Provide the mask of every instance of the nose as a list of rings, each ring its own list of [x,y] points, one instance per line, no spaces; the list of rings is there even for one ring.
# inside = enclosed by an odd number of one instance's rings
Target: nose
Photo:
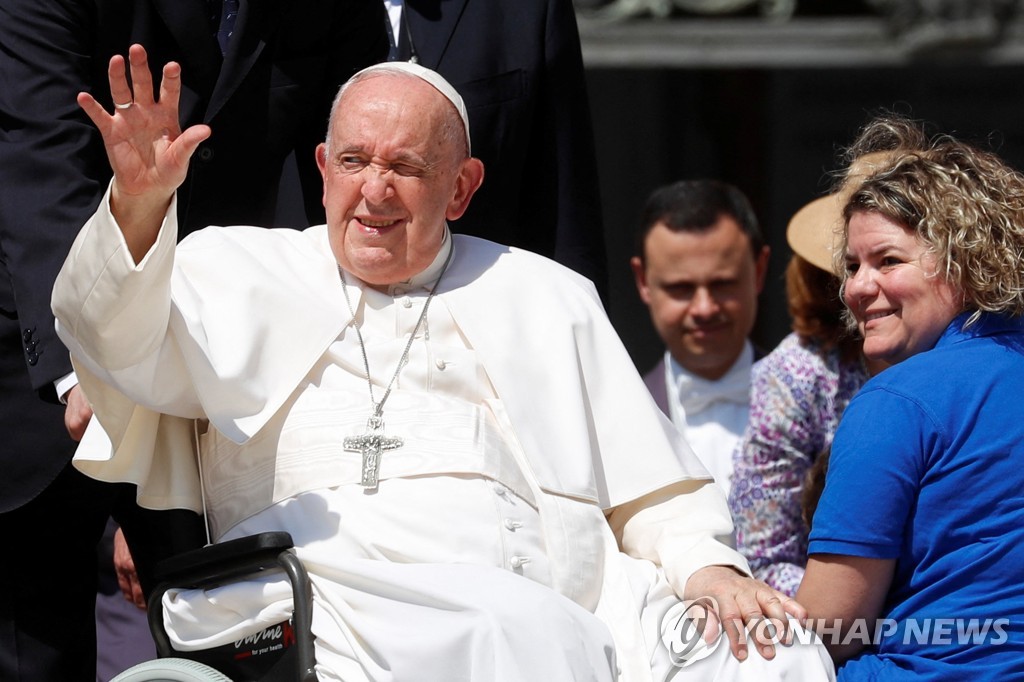
[[[698,317],[710,317],[716,314],[718,310],[718,303],[708,287],[704,286],[698,286],[695,291],[689,305],[690,309],[690,315]]]
[[[860,300],[874,295],[877,291],[877,283],[872,270],[865,266],[861,265],[851,274],[847,275],[843,288],[843,294],[844,302],[851,308],[855,308],[855,304]]]
[[[391,174],[390,169],[369,164],[362,171],[364,178],[363,177],[362,193],[369,203],[376,204],[382,203],[393,194],[393,188],[391,182]]]

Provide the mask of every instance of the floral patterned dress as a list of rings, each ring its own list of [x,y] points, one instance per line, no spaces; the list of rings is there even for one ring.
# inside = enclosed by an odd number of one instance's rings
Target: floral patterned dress
[[[802,340],[792,332],[769,354],[753,366],[750,413],[747,429],[734,454],[734,474],[729,502],[736,527],[737,549],[748,559],[754,576],[786,594],[793,595],[802,579],[807,559],[808,529],[801,512],[801,497],[806,474],[817,457],[830,445],[841,415],[851,398],[869,377],[861,360],[841,361],[838,349],[824,350],[816,340]]]

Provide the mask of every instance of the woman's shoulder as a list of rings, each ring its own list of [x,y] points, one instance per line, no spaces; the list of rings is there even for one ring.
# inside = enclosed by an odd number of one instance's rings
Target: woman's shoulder
[[[784,338],[774,350],[753,366],[752,381],[755,387],[760,386],[784,386],[787,391],[805,393],[823,398],[827,396],[850,397],[868,378],[860,358],[844,359],[836,347],[827,347],[821,341],[791,333]]]

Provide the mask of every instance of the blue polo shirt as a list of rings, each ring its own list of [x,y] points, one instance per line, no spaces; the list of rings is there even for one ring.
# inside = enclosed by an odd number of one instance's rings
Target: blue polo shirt
[[[834,439],[826,486],[814,516],[808,552],[897,560],[895,574],[879,622],[854,635],[878,641],[840,669],[840,680],[991,680],[1024,679],[1024,320],[987,314],[965,330],[966,313],[952,322],[932,349],[918,354],[870,379],[847,407]]]

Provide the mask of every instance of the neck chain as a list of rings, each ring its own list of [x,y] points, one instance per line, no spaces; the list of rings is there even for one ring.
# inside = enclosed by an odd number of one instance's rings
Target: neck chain
[[[343,287],[343,292],[351,317],[350,323],[356,333],[364,363],[365,376],[369,390],[372,412],[367,423],[367,434],[344,439],[344,446],[347,451],[361,452],[362,456],[362,466],[361,483],[365,488],[375,489],[378,483],[379,463],[382,451],[402,447],[403,441],[399,438],[388,438],[383,435],[383,408],[402,369],[408,361],[411,348],[416,335],[426,319],[430,304],[439,288],[441,280],[451,260],[454,247],[449,245],[449,251],[439,274],[424,304],[423,309],[411,333],[403,352],[379,402],[375,400],[366,347],[347,288],[347,282],[344,271],[339,264],[338,271]]]

